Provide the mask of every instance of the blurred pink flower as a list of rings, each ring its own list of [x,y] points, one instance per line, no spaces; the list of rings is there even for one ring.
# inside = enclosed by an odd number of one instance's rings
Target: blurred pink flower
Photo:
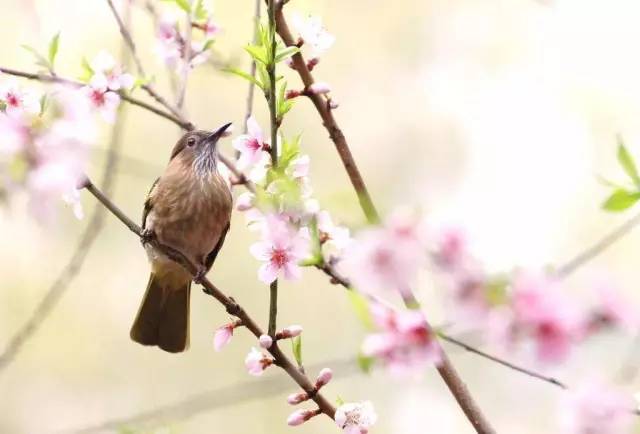
[[[121,67],[117,65],[115,60],[110,54],[105,51],[100,51],[92,61],[90,65],[94,73],[94,76],[90,82],[103,84],[108,90],[116,91],[121,89],[130,90],[133,86],[135,81],[134,77],[130,74],[123,72]]]
[[[5,111],[8,116],[15,117],[26,115],[36,115],[40,113],[41,108],[39,95],[33,91],[22,89],[15,80],[10,80],[0,86],[0,102],[4,103],[5,107]]]
[[[219,34],[221,32],[221,28],[218,24],[214,22],[212,18],[211,17],[202,25],[202,29],[205,34],[207,38],[212,38]]]
[[[441,267],[447,270],[457,270],[466,264],[466,260],[468,256],[467,249],[467,242],[465,236],[461,230],[452,228],[448,228],[438,233],[436,237],[436,248],[433,253],[435,262]]]
[[[404,293],[415,283],[419,269],[425,264],[425,250],[421,224],[415,217],[397,213],[393,215],[383,227],[372,228],[361,232],[344,252],[342,264],[347,274],[359,290],[369,292],[382,289],[387,290],[396,290]]]
[[[8,116],[0,112],[0,157],[5,156],[11,156],[23,150],[30,139],[31,134],[31,126],[21,117]]]
[[[305,45],[309,46],[311,50],[310,54],[312,58],[318,57],[321,55],[333,45],[335,41],[335,37],[327,32],[323,25],[320,17],[315,17],[309,16],[304,18],[299,14],[294,14],[292,17],[292,25],[303,41]]]
[[[345,434],[366,434],[369,432],[369,428],[375,424],[377,420],[377,415],[374,410],[372,403],[369,400],[364,402],[354,403],[346,403],[337,408],[334,418],[337,425],[342,429]]]
[[[534,340],[538,359],[543,362],[560,362],[567,358],[573,344],[583,336],[583,319],[574,306],[573,302],[564,297],[554,281],[543,275],[521,273],[514,278],[513,285],[513,304],[514,316],[518,329],[523,331]]]
[[[634,416],[632,412],[635,406],[632,398],[618,390],[597,382],[584,384],[575,390],[568,391],[564,404],[560,410],[566,434],[629,434],[633,432],[632,425]]]
[[[330,93],[331,92],[331,88],[329,84],[328,83],[320,82],[316,82],[309,86],[308,91],[309,93],[318,95]]]
[[[636,333],[640,324],[640,317],[637,309],[634,304],[623,298],[621,294],[610,285],[604,284],[596,287],[596,291],[599,299],[593,313],[593,320],[590,329],[596,331],[603,327],[616,327],[628,333]]]
[[[245,365],[247,369],[248,373],[254,376],[261,376],[264,370],[268,367],[273,363],[273,359],[263,353],[255,348],[253,347],[245,359]]]
[[[419,371],[427,364],[433,363],[438,364],[441,360],[441,350],[434,334],[428,326],[422,313],[418,311],[396,311],[378,304],[371,304],[371,310],[374,320],[382,332],[367,335],[363,343],[362,352],[366,356],[379,358],[393,373],[400,374]]]
[[[320,241],[325,245],[330,245],[333,249],[333,253],[340,255],[344,249],[346,249],[351,243],[353,241],[350,235],[350,230],[346,227],[335,225],[328,211],[323,211],[317,212],[317,219],[318,229],[320,232]]]
[[[106,122],[111,123],[115,122],[116,112],[120,102],[120,96],[108,89],[106,77],[99,75],[94,75],[89,85],[82,88],[84,94],[90,103],[92,108],[96,110]]]
[[[252,245],[250,250],[254,257],[261,261],[265,262],[260,268],[258,274],[260,280],[268,284],[272,282],[281,274],[288,280],[298,279],[301,275],[301,270],[298,262],[308,256],[309,241],[302,230],[298,231],[291,227],[288,222],[278,215],[270,215],[265,218],[262,230],[262,240]]]
[[[253,116],[252,116],[247,119],[247,128],[248,134],[242,135],[233,140],[233,147],[240,152],[240,156],[238,160],[238,167],[240,170],[244,170],[253,166],[261,160],[263,156],[263,151],[268,148],[263,139],[263,134],[262,130]]]
[[[235,325],[234,323],[229,323],[217,329],[214,335],[214,347],[215,351],[221,351],[223,347],[225,347],[231,340],[233,336]]]

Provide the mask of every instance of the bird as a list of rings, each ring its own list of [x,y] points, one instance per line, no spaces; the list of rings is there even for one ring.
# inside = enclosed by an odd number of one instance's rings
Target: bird
[[[218,142],[232,124],[228,123],[212,132],[198,130],[187,132],[178,141],[172,150],[169,162],[164,172],[154,183],[145,201],[142,219],[142,240],[152,268],[146,291],[130,332],[131,340],[147,346],[154,346],[171,353],[185,352],[189,344],[189,312],[191,283],[200,279],[210,270],[221,249],[230,226],[232,206],[232,196],[230,186],[218,171]],[[180,252],[199,270],[195,278],[186,269],[163,253],[151,239]]]

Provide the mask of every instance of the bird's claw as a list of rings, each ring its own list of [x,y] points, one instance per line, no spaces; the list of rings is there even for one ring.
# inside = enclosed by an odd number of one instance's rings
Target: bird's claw
[[[155,235],[154,231],[148,228],[146,228],[141,231],[140,238],[142,244],[145,245],[151,242],[155,239]]]

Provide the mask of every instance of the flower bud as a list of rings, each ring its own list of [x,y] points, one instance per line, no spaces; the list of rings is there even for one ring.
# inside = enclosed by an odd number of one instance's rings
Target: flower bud
[[[322,387],[330,382],[332,378],[333,374],[331,369],[327,368],[323,368],[320,372],[316,380],[315,388],[318,390]]]
[[[312,85],[308,87],[308,91],[309,93],[318,95],[321,94],[326,94],[330,92],[331,90],[330,86],[326,83],[322,82],[317,82],[312,84]]]
[[[276,335],[278,339],[282,339],[293,338],[298,336],[302,333],[303,329],[300,325],[292,325],[287,327],[280,332]]]
[[[317,57],[313,57],[315,58],[311,58],[307,63],[307,68],[311,71],[313,70],[315,66],[319,63],[320,59]]]
[[[259,343],[262,348],[267,349],[271,347],[273,343],[273,339],[268,335],[264,334],[259,337]]]
[[[244,192],[237,198],[236,203],[236,209],[241,212],[246,211],[253,208],[253,201],[255,197],[252,193],[248,192]]]
[[[289,395],[287,399],[287,402],[291,405],[296,405],[309,399],[309,395],[305,392],[297,392],[299,393],[294,393]]]
[[[302,424],[313,417],[319,414],[319,410],[307,410],[302,409],[294,411],[287,420],[288,426],[297,426]]]
[[[333,110],[338,108],[339,107],[339,103],[333,99],[328,100],[329,108]]]
[[[225,346],[229,343],[233,335],[234,328],[241,324],[239,321],[234,321],[217,329],[214,335],[214,347],[215,351],[219,351]]]

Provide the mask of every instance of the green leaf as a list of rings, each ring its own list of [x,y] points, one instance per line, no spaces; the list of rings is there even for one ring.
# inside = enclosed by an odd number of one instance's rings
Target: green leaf
[[[57,34],[53,36],[49,44],[48,53],[48,60],[51,67],[51,69],[53,69],[55,62],[56,57],[58,53],[59,47],[60,32],[57,33]]]
[[[193,9],[194,11],[194,17],[199,21],[205,21],[208,17],[208,12],[203,0],[197,0],[195,4]]]
[[[370,330],[374,328],[374,324],[372,319],[368,301],[364,296],[353,290],[349,290],[347,293],[353,309],[356,315],[356,316],[367,330]]]
[[[245,72],[239,69],[231,67],[224,69],[224,72],[227,72],[236,75],[245,79],[253,83],[257,86],[262,89],[262,85],[256,78]]]
[[[86,58],[87,57],[82,57],[81,62],[82,73],[79,79],[83,82],[89,82],[94,73],[94,72],[90,64]]]
[[[340,396],[337,396],[336,399],[336,403],[338,407],[342,406],[345,402]]]
[[[509,284],[509,279],[504,276],[499,275],[490,277],[487,282],[485,288],[485,296],[487,300],[491,306],[496,306],[504,304],[508,301],[507,288]]]
[[[596,178],[599,183],[600,183],[604,186],[613,188],[618,189],[623,189],[625,188],[621,185],[607,179],[600,175],[596,174]]]
[[[42,55],[34,48],[30,46],[26,45],[21,45],[21,47],[33,55],[36,60],[36,65],[43,67],[49,70],[53,69],[52,68],[51,65],[47,59]]]
[[[268,63],[268,59],[267,54],[262,46],[247,45],[243,48],[251,55],[251,57],[255,60],[265,65],[269,64]]]
[[[46,93],[42,95],[40,99],[40,111],[39,115],[41,116],[45,113],[47,106],[48,108],[49,101]]]
[[[275,62],[277,63],[283,61],[283,60],[292,56],[300,51],[299,47],[293,46],[289,46],[291,47],[286,47],[278,51],[275,58]]]
[[[611,194],[603,204],[602,208],[608,211],[614,212],[618,212],[623,211],[629,208],[635,204],[640,198],[640,192],[633,192],[626,190],[622,189],[618,189]]]
[[[358,365],[363,372],[368,374],[369,373],[370,373],[372,368],[375,361],[376,360],[372,357],[363,355],[362,353],[359,353],[357,357],[357,361]]]
[[[638,174],[637,168],[634,161],[632,156],[628,151],[621,137],[618,137],[618,148],[617,157],[620,164],[625,172],[630,178],[636,186],[640,188],[640,177]]]
[[[295,359],[298,365],[298,366],[302,366],[302,339],[301,335],[299,335],[291,340],[292,344],[292,351]]]
[[[207,39],[202,48],[201,52],[205,52],[211,48],[214,45],[215,41],[214,39]]]

